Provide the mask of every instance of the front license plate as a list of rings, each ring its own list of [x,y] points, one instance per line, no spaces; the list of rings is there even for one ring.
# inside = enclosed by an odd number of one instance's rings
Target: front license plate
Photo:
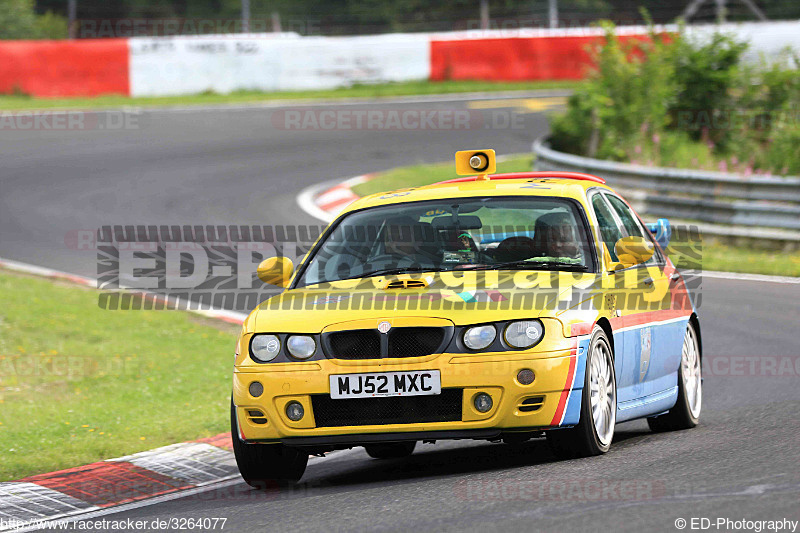
[[[415,371],[330,375],[330,395],[332,399],[361,398],[395,396],[436,395],[441,394],[440,370],[428,370],[424,371]]]

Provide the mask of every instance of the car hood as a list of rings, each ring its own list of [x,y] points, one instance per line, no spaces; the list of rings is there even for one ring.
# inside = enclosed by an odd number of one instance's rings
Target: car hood
[[[458,325],[492,321],[555,316],[595,293],[599,277],[595,274],[564,272],[545,272],[531,271],[507,273],[495,272],[437,273],[352,280],[288,290],[263,302],[251,316],[250,330],[289,333],[319,333],[325,328],[336,323],[375,318],[416,317],[444,318]]]

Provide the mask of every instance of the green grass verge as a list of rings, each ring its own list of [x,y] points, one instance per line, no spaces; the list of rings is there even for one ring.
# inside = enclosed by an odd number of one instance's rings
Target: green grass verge
[[[782,252],[753,249],[739,246],[730,246],[716,242],[711,239],[705,239],[700,250],[702,270],[773,275],[783,276],[800,277],[800,251]]]
[[[738,246],[730,246],[718,243],[713,239],[705,239],[701,248],[702,269],[709,270],[800,277],[800,251],[786,253],[754,249]],[[453,162],[410,166],[397,168],[380,173],[371,180],[353,187],[353,191],[360,196],[409,187],[426,185],[456,177]],[[511,172],[531,170],[533,155],[523,155],[498,163],[498,172]]]
[[[582,82],[568,81],[494,82],[480,81],[446,81],[442,82],[415,81],[367,85],[355,85],[351,87],[327,90],[293,91],[274,92],[240,91],[228,94],[205,93],[181,96],[157,97],[128,97],[120,95],[114,95],[80,98],[36,98],[23,95],[0,95],[0,109],[9,110],[21,110],[55,108],[112,108],[124,106],[160,107],[167,106],[202,105],[253,103],[282,100],[303,99],[372,98],[420,95],[475,92],[487,92],[553,89],[572,89]]]
[[[187,440],[215,435],[228,430],[231,366],[237,327],[214,322],[181,311],[109,311],[98,308],[98,291],[0,270],[0,391],[0,481],[18,479],[31,474],[67,468]]]

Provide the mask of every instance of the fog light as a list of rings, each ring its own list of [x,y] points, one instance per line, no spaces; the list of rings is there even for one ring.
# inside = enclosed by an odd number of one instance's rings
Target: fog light
[[[286,414],[289,419],[296,422],[302,419],[304,415],[304,408],[299,402],[293,401],[288,403],[286,407]]]
[[[491,410],[493,403],[491,396],[485,393],[480,393],[475,396],[473,401],[475,409],[481,413],[485,413]]]
[[[249,386],[249,392],[252,397],[259,397],[263,394],[264,390],[263,386],[260,382],[254,381]]]
[[[529,385],[534,382],[535,376],[534,372],[530,369],[523,369],[518,372],[517,376],[517,380],[520,384],[525,385]]]

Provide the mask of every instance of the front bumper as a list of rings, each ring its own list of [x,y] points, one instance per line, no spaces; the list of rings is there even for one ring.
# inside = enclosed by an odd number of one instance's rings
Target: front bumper
[[[233,378],[233,397],[236,410],[240,438],[250,442],[282,442],[300,445],[361,443],[375,439],[384,440],[458,438],[489,438],[511,431],[537,431],[561,425],[567,400],[579,402],[582,379],[573,385],[579,352],[576,344],[568,348],[552,351],[463,354],[443,354],[409,359],[350,361],[330,359],[304,363],[271,364],[236,368]],[[316,427],[311,395],[329,394],[329,376],[335,374],[439,369],[442,389],[463,389],[461,420],[442,422]],[[488,413],[480,413],[474,408],[472,400],[481,391],[493,397],[493,407]],[[284,410],[290,401],[302,403],[306,415],[297,422],[289,420]],[[515,378],[521,369],[532,369],[536,379],[529,385],[521,385]],[[250,396],[249,387],[255,380],[263,384],[264,392],[260,397]],[[529,398],[537,398],[538,407],[532,411],[522,403]],[[254,416],[258,411],[264,416]]]

